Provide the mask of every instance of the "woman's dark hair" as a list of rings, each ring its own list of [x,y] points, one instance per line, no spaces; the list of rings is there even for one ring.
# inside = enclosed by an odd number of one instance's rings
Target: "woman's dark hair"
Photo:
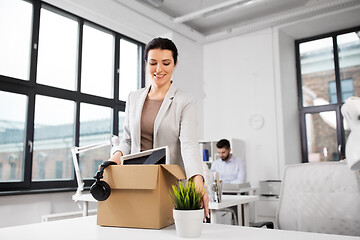
[[[174,61],[175,66],[177,62],[178,51],[177,48],[173,42],[170,39],[158,37],[159,38],[155,38],[148,43],[145,47],[144,54],[144,58],[146,62],[148,58],[148,52],[153,49],[169,50],[172,51],[172,54]]]

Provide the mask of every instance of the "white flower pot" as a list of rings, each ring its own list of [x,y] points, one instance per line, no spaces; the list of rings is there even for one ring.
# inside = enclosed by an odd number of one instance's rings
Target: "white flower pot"
[[[179,210],[173,209],[173,216],[175,223],[176,233],[178,237],[189,238],[191,238],[200,237],[202,228],[204,214],[204,210],[203,209],[195,210]]]

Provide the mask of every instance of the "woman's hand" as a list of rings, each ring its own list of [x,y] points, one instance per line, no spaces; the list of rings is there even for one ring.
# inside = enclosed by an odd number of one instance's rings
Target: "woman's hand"
[[[202,206],[204,209],[204,213],[205,217],[209,218],[209,197],[204,186],[204,180],[202,176],[200,175],[195,175],[193,178],[193,180],[195,184],[195,186],[199,188],[200,190],[204,192],[203,198],[202,201]]]
[[[108,161],[112,161],[117,163],[118,165],[122,165],[122,157],[123,155],[121,151],[116,151],[111,157]]]

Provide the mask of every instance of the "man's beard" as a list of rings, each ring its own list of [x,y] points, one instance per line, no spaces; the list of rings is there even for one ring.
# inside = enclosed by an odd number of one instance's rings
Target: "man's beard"
[[[228,155],[224,158],[220,158],[224,161],[225,161],[229,158],[230,154],[229,152]]]

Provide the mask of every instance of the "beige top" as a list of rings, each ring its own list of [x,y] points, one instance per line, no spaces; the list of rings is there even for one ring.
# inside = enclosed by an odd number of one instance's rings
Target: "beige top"
[[[196,104],[194,97],[182,90],[177,88],[172,84],[169,89],[156,116],[154,124],[153,143],[153,148],[168,146],[170,159],[170,164],[175,164],[180,166],[185,169],[186,175],[188,179],[196,175],[203,175],[203,167],[197,133],[198,132]],[[117,151],[121,151],[125,155],[133,153],[139,153],[141,150],[141,117],[144,103],[150,89],[151,85],[147,87],[130,93],[126,102],[123,138],[119,145],[114,145],[111,150],[112,155]]]
[[[150,150],[148,149],[153,149],[153,143],[154,123],[157,115],[163,101],[164,100],[154,100],[150,99],[147,97],[144,103],[142,111],[141,120],[141,151]]]

